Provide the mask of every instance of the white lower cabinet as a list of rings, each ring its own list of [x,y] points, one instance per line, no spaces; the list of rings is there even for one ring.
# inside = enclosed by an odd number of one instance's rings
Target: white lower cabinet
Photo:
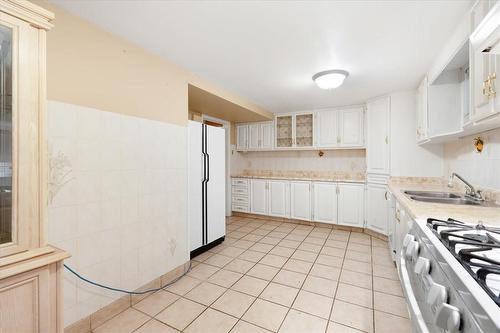
[[[367,228],[383,234],[387,234],[388,224],[389,203],[388,198],[388,193],[386,185],[382,184],[372,184],[368,183],[367,188]]]
[[[251,196],[250,194],[251,202],[250,206],[251,208],[251,213],[258,214],[267,215],[268,213],[267,199],[268,191],[267,189],[268,185],[268,181],[263,179],[252,179],[251,184]]]
[[[365,200],[365,185],[361,183],[316,182],[260,179],[256,178],[249,181],[249,203],[245,202],[244,179],[233,179],[233,211],[245,211],[244,208],[249,206],[249,211],[254,214],[264,215],[348,226],[364,228]],[[381,185],[369,187],[369,193],[373,197],[368,203],[374,207],[368,206],[369,228],[387,235],[387,223],[388,205],[385,199],[385,186]],[[381,208],[375,213],[380,215],[382,211],[386,214],[373,220],[373,208]],[[383,186],[383,192],[380,191],[378,186]],[[379,199],[383,197],[383,201],[374,201]]]
[[[313,221],[333,224],[337,223],[337,184],[330,182],[314,182],[312,186],[313,186]]]
[[[294,219],[307,220],[307,221],[311,220],[311,182],[301,181],[290,181],[291,209],[291,218]]]
[[[338,224],[342,225],[358,227],[364,227],[364,184],[344,183],[338,183]]]
[[[269,192],[268,199],[268,215],[278,217],[290,217],[290,184],[288,181],[270,180],[268,183]]]

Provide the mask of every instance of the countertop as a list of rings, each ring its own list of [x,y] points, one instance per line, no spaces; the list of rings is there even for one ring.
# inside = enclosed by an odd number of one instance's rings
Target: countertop
[[[291,175],[267,174],[253,174],[244,173],[240,174],[235,174],[230,177],[235,178],[263,179],[287,180],[308,181],[342,182],[357,183],[365,183],[365,176],[356,174],[346,174],[342,173],[336,174],[316,174],[318,175],[311,174],[307,174],[301,175],[297,174]]]
[[[429,218],[447,219],[452,218],[468,223],[477,224],[480,220],[485,224],[500,226],[500,208],[490,207],[482,207],[463,205],[459,205],[432,203],[423,202],[412,200],[403,193],[404,190],[424,190],[450,192],[455,192],[462,193],[457,189],[450,189],[444,181],[422,181],[420,182],[396,180],[392,179],[388,181],[388,186],[391,192],[409,215],[416,220],[425,220]]]

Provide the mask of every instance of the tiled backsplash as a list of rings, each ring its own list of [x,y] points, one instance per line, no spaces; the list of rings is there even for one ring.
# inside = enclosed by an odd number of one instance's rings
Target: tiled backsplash
[[[500,129],[490,131],[477,135],[466,137],[447,144],[445,146],[445,177],[447,177],[453,172],[458,173],[473,184],[483,188],[496,189],[500,189]],[[473,143],[473,139],[480,136],[485,142],[483,153],[476,153]]]
[[[187,200],[187,140],[185,127],[52,101],[48,105],[48,127],[51,201],[49,205],[49,243],[69,251],[72,256],[66,263],[88,278],[107,285],[133,290],[188,261],[186,204]],[[64,272],[64,322],[65,326],[92,313],[120,297],[119,293],[105,291],[76,280],[68,271]]]
[[[262,152],[250,152],[242,153],[234,151],[232,156],[231,165],[231,172],[234,174],[240,173],[244,170],[273,170],[277,171],[296,170],[323,171],[365,172],[366,168],[366,157],[365,150],[358,149],[354,150],[325,150],[322,157],[318,156],[318,151],[284,151]]]

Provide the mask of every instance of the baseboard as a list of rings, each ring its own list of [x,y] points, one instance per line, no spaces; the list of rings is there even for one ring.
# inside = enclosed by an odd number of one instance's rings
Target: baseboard
[[[64,333],[89,333],[120,313],[126,310],[151,294],[150,294],[138,295],[126,295],[107,305],[86,317],[81,319],[65,328]],[[183,275],[189,267],[191,261],[188,261],[172,270],[138,288],[134,291],[142,291],[163,286]]]
[[[388,241],[387,236],[382,234],[366,228],[354,227],[338,225],[334,225],[326,223],[309,221],[278,217],[268,216],[249,213],[239,212],[235,212],[233,211],[232,215],[238,217],[242,217],[255,219],[268,220],[279,222],[291,223],[295,224],[306,225],[317,227],[329,228],[333,229],[349,231],[360,232],[365,233],[373,237],[375,237],[385,241]]]

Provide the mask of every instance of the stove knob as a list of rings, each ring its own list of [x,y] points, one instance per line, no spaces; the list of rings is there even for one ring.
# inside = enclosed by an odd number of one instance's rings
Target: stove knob
[[[403,240],[402,247],[405,248],[407,247],[410,241],[414,241],[415,239],[416,238],[412,235],[410,234],[407,234],[404,238]]]
[[[433,282],[427,295],[427,302],[430,307],[431,307],[431,311],[435,314],[439,306],[447,301],[447,292],[445,287],[444,286],[437,283]]]
[[[413,240],[410,240],[408,244],[406,250],[405,255],[406,253],[406,259],[407,259],[411,261],[416,261],[418,257],[419,252],[419,248],[420,246],[418,242]]]
[[[415,274],[416,274],[423,279],[424,277],[429,275],[430,271],[430,263],[429,259],[423,257],[419,257],[415,265],[414,270]]]
[[[456,333],[460,332],[460,326],[461,318],[460,311],[457,307],[444,303],[442,303],[437,312],[435,318],[435,325],[443,329],[448,333]]]

